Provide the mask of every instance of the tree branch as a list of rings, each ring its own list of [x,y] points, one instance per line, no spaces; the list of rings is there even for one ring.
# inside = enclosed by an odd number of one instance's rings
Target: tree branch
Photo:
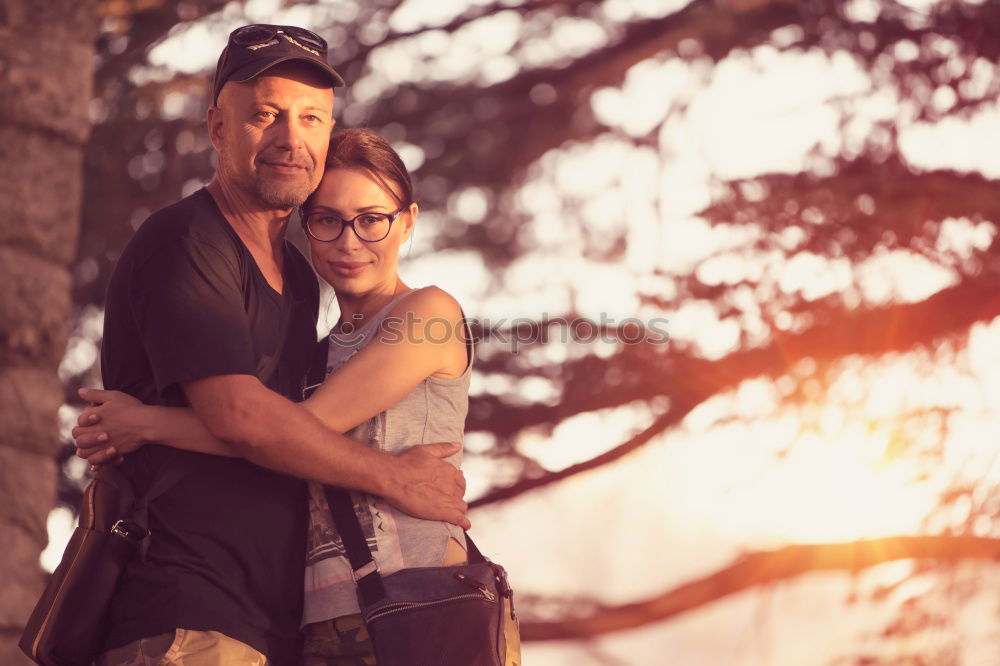
[[[450,34],[475,21],[492,16],[504,11],[514,11],[525,15],[549,9],[566,7],[573,8],[585,4],[589,4],[589,0],[528,0],[512,7],[509,3],[497,3],[477,8],[473,8],[443,24],[426,26],[413,31],[391,32],[382,40],[374,44],[361,46],[353,55],[341,62],[335,62],[334,65],[344,71],[357,71],[366,61],[372,51],[395,42],[418,36],[430,31],[442,31]]]
[[[509,486],[492,489],[482,496],[469,503],[469,508],[476,508],[512,498],[534,489],[546,486],[577,474],[598,468],[621,458],[644,445],[658,435],[684,418],[694,405],[690,405],[685,408],[680,407],[672,408],[665,414],[659,417],[646,429],[615,448],[587,461],[570,466],[562,470],[545,474],[539,477],[523,479]]]
[[[117,33],[128,40],[124,51],[113,55],[108,53],[107,46],[112,35],[102,34],[98,41],[98,60],[95,72],[95,90],[100,91],[110,82],[125,79],[128,72],[135,66],[145,62],[149,49],[167,35],[173,27],[179,23],[203,18],[220,10],[228,4],[228,0],[187,0],[183,3],[171,2],[164,0],[150,0],[130,5],[102,0],[100,11],[103,17],[112,17],[118,20]]]
[[[869,256],[878,248],[906,248],[936,257],[927,247],[935,242],[939,223],[946,218],[968,218],[973,221],[988,220],[1000,223],[1000,200],[995,196],[1000,182],[977,173],[964,173],[947,169],[917,172],[899,156],[879,160],[867,155],[848,161],[839,161],[834,176],[819,176],[809,173],[763,175],[754,179],[733,181],[727,184],[728,191],[699,214],[714,224],[757,224],[766,232],[760,244],[770,248],[782,230],[792,227],[802,230],[803,240],[794,251],[809,251],[825,256],[846,256],[856,263]],[[866,209],[857,202],[867,196],[870,207]],[[763,196],[747,196],[751,191],[763,191]]]
[[[584,617],[521,623],[521,636],[524,641],[588,638],[612,632],[640,627],[673,617],[750,588],[789,579],[806,573],[839,570],[854,572],[889,561],[914,558],[953,563],[967,559],[1000,559],[1000,539],[969,536],[903,536],[835,544],[793,545],[774,551],[752,553],[741,557],[729,565],[709,575],[669,590],[655,597],[643,601],[599,609]]]
[[[650,353],[639,346],[629,346],[607,361],[591,356],[561,364],[557,378],[566,388],[555,403],[512,406],[495,397],[474,397],[467,424],[467,430],[485,430],[508,437],[527,427],[557,423],[576,414],[662,396],[683,401],[685,395],[712,395],[755,377],[780,377],[804,357],[826,365],[846,355],[876,355],[928,346],[942,339],[965,333],[971,325],[1000,316],[1000,290],[996,290],[998,265],[938,292],[922,301],[856,309],[836,303],[818,303],[810,312],[815,324],[804,331],[775,331],[769,345],[737,351],[717,360],[705,359],[688,350],[671,350],[664,354]],[[626,377],[629,383],[608,390],[603,377],[609,372]]]
[[[966,332],[971,325],[1000,315],[1000,293],[995,276],[991,274],[968,279],[954,287],[943,290],[919,303],[893,305],[856,312],[842,307],[831,307],[816,319],[827,322],[800,333],[776,333],[771,343],[765,347],[736,352],[716,362],[681,352],[670,353],[658,364],[647,362],[633,388],[625,394],[633,400],[665,397],[670,400],[669,410],[644,431],[615,448],[588,461],[504,487],[491,489],[469,505],[475,507],[509,499],[614,461],[635,450],[680,421],[695,407],[708,397],[738,386],[742,381],[757,377],[775,378],[784,374],[801,359],[813,358],[820,364],[828,364],[849,354],[872,355],[905,351]],[[595,409],[595,401],[601,401],[600,408],[621,406],[623,391],[604,391],[559,401],[554,405],[533,405],[500,409],[495,398],[487,419],[481,409],[474,409],[483,399],[476,399],[471,406],[466,430],[484,430],[508,437],[529,426],[557,423],[575,414]],[[567,391],[580,384],[600,387],[599,382],[566,381]],[[627,350],[607,363],[621,362]]]

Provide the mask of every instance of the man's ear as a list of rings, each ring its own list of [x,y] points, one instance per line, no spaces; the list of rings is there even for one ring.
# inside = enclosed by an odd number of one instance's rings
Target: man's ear
[[[222,138],[223,114],[221,110],[218,106],[213,105],[208,108],[206,116],[206,123],[210,139],[217,152],[220,150]]]

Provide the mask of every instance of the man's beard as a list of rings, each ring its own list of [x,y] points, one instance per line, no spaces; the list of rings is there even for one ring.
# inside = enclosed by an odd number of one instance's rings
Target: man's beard
[[[312,170],[307,168],[305,174],[307,178],[303,181],[290,181],[278,178],[272,179],[267,179],[258,174],[253,178],[252,190],[262,202],[276,209],[284,209],[297,208],[302,205],[314,188],[312,182]]]
[[[218,168],[226,172],[231,182],[257,197],[259,201],[274,209],[285,210],[300,207],[315,188],[313,164],[307,160],[295,160],[303,169],[303,177],[283,177],[279,176],[267,177],[263,175],[259,168],[250,173],[241,173],[226,159],[220,155]]]

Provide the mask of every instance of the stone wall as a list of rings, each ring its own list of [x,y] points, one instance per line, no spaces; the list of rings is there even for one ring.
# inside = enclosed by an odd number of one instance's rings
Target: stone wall
[[[65,349],[69,326],[72,280],[68,268],[76,254],[82,186],[82,146],[89,132],[88,114],[97,26],[96,0],[0,0],[0,99],[4,99],[4,112],[0,118],[0,341],[0,541],[0,572],[5,576],[0,597],[0,665],[29,664],[16,647],[18,636],[45,580],[37,558],[47,542],[46,519],[55,502],[57,475],[53,458],[58,446],[57,411],[65,398],[56,371]]]

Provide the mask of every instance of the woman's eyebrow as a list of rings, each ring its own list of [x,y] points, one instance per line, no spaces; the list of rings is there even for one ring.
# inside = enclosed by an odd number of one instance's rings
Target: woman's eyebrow
[[[310,213],[320,211],[330,212],[335,213],[339,215],[339,211],[336,210],[327,206],[319,205],[313,205],[309,211]]]
[[[314,212],[321,210],[334,213],[342,217],[348,217],[340,211],[330,207],[318,204],[318,205],[313,206],[310,212]],[[356,209],[357,213],[361,213],[374,211],[379,208],[386,208],[378,204],[367,206]]]

